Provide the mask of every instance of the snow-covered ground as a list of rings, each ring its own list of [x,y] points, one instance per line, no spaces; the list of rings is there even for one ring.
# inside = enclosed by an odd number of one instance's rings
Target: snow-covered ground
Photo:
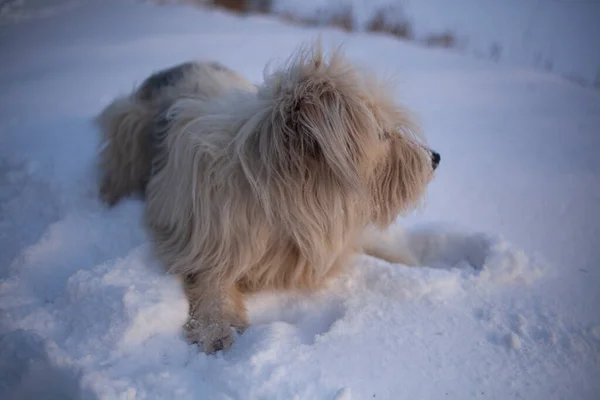
[[[451,47],[465,53],[484,58],[550,72],[577,82],[585,86],[600,88],[600,2],[583,0],[564,1],[556,0],[453,0],[329,0],[267,0],[271,2],[274,13],[304,20],[325,22],[346,17],[355,31],[368,30],[375,20],[390,28],[399,29],[413,40],[426,42],[452,39]],[[251,0],[257,2],[266,0]]]
[[[314,29],[287,26],[266,17],[237,18],[224,13],[181,6],[159,6],[112,0],[90,0],[27,17],[0,26],[0,347],[0,399],[201,399],[597,399],[600,394],[600,127],[600,94],[547,74],[470,59],[442,50],[427,49],[385,37],[320,30],[326,44],[344,44],[351,59],[398,79],[397,96],[417,112],[433,147],[443,155],[439,171],[429,190],[427,208],[399,222],[408,227],[408,238],[424,265],[413,269],[362,257],[327,290],[310,296],[264,293],[250,300],[251,326],[226,353],[207,356],[185,342],[180,331],[188,307],[180,288],[153,258],[140,221],[142,204],[132,199],[109,211],[98,202],[93,176],[96,136],[90,119],[117,94],[125,92],[152,71],[196,56],[219,60],[259,83],[266,61],[285,58],[296,45],[318,34]]]

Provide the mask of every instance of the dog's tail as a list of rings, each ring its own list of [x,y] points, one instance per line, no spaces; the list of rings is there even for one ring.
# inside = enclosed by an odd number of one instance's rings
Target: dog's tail
[[[151,142],[153,115],[152,108],[137,99],[135,95],[130,95],[117,98],[102,111],[95,119],[101,133],[100,166],[101,176],[100,195],[103,201],[113,207],[122,197],[134,194],[143,194],[149,176],[151,165]]]

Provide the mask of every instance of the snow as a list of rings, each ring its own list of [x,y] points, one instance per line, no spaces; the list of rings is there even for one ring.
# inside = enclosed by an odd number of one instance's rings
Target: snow
[[[600,281],[600,158],[600,94],[547,74],[481,61],[380,36],[287,26],[268,17],[235,17],[219,11],[124,2],[90,0],[40,13],[33,2],[32,15],[0,25],[0,399],[60,398],[91,399],[293,399],[464,399],[468,398],[595,399],[600,393]],[[249,299],[251,326],[227,352],[207,356],[185,342],[181,330],[187,311],[186,299],[174,277],[165,274],[153,255],[141,223],[142,202],[131,199],[109,211],[98,202],[93,168],[97,141],[91,118],[116,95],[126,91],[152,71],[196,56],[221,61],[258,83],[268,60],[285,58],[298,44],[320,33],[327,45],[343,43],[349,57],[398,80],[397,96],[416,111],[432,146],[443,156],[435,181],[430,185],[426,208],[401,220],[390,241],[408,242],[424,267],[411,268],[361,256],[329,289],[313,294],[264,293]],[[20,15],[27,15],[27,2],[21,2]]]
[[[60,12],[72,7],[77,6],[80,0],[61,0],[49,2],[46,0],[3,0],[0,4],[0,25],[9,23],[46,17]]]
[[[353,28],[360,31],[368,29],[369,24],[378,18],[383,18],[384,23],[389,26],[403,27],[414,41],[425,42],[436,37],[450,35],[454,41],[452,47],[462,52],[479,57],[550,72],[577,82],[588,87],[600,88],[600,3],[595,1],[522,0],[518,1],[466,0],[454,1],[450,4],[444,0],[303,0],[272,0],[274,13],[305,20],[326,22],[340,16],[348,15]]]

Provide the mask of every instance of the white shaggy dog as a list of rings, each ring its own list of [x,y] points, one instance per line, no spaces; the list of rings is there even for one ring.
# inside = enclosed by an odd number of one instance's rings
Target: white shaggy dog
[[[353,66],[338,50],[326,59],[319,44],[298,50],[282,68],[266,74],[263,85],[255,86],[219,63],[189,62],[151,75],[132,95],[114,100],[97,118],[104,144],[101,156],[101,197],[112,206],[125,195],[138,193],[146,196],[145,220],[158,256],[169,272],[180,275],[190,303],[190,317],[185,328],[190,341],[200,343],[208,354],[231,346],[234,337],[231,327],[242,331],[248,324],[244,295],[262,289],[318,289],[341,270],[352,255],[360,251],[395,262],[415,263],[406,248],[383,244],[375,235],[394,221],[399,214],[418,206],[439,162],[439,155],[426,147],[421,133],[404,108],[397,104],[382,82]]]

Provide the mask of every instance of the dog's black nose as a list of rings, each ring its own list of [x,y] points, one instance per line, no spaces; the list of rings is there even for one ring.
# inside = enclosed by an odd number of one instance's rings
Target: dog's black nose
[[[434,170],[438,167],[439,164],[441,159],[440,154],[432,150],[431,153],[432,166]]]

